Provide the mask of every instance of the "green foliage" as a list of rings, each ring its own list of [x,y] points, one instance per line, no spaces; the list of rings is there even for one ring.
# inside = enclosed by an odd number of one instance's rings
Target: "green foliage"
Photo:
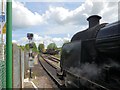
[[[32,43],[33,45],[32,51],[34,52],[38,52],[36,44],[34,42]],[[26,43],[25,48],[27,51],[31,48],[29,48],[29,44],[27,44]]]
[[[55,49],[56,50],[57,49],[57,45],[54,43],[50,43],[47,47],[47,49]]]
[[[37,47],[35,43],[33,43],[33,50],[32,48],[33,52],[37,52]]]
[[[44,44],[39,44],[38,49],[39,52],[44,52]]]
[[[25,49],[25,46],[21,46],[20,44],[19,48],[23,50]]]
[[[29,50],[29,44],[26,44],[25,47],[26,50]]]

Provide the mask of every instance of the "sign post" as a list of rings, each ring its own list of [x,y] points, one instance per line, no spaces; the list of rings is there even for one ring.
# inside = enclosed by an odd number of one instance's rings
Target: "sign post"
[[[31,33],[27,33],[27,37],[29,41],[29,62],[30,74],[29,78],[32,78],[32,73],[31,75],[32,69],[32,67],[34,67],[33,54],[32,53],[33,43],[32,45],[33,34]]]

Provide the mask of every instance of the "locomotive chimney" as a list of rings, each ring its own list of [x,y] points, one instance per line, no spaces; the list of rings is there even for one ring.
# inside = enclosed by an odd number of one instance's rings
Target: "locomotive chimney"
[[[91,28],[98,24],[99,24],[99,19],[100,21],[101,17],[97,15],[93,15],[87,18],[87,19],[89,23],[89,28]]]

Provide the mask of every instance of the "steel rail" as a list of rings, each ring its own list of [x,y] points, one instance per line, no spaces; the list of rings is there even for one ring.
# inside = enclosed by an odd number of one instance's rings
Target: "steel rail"
[[[42,57],[43,61],[38,58],[39,62],[43,68],[47,73],[53,80],[59,88],[63,87],[62,88],[64,87],[64,83],[62,83],[62,81],[58,78],[57,77],[55,73],[56,72],[56,68],[55,68],[48,63],[47,64],[46,62],[42,56],[41,55],[37,57]],[[46,64],[42,64],[45,63],[48,65],[49,69],[48,71],[48,68],[44,65]],[[51,66],[52,68],[50,71]]]
[[[56,67],[56,66],[52,64],[48,61],[41,55],[42,58],[51,66],[56,69],[59,67]]]

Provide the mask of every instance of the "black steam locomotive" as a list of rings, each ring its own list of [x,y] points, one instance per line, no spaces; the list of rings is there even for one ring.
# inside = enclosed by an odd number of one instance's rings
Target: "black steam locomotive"
[[[87,20],[89,21],[89,28],[80,32],[77,33],[72,37],[71,42],[63,45],[62,50],[60,66],[61,68],[61,72],[63,72],[62,76],[65,81],[65,85],[68,87],[74,87],[81,88],[81,90],[89,89],[90,90],[120,90],[120,21],[110,24],[105,23],[99,24],[99,19],[100,21],[101,17],[97,15],[92,15],[94,16],[90,16]]]

